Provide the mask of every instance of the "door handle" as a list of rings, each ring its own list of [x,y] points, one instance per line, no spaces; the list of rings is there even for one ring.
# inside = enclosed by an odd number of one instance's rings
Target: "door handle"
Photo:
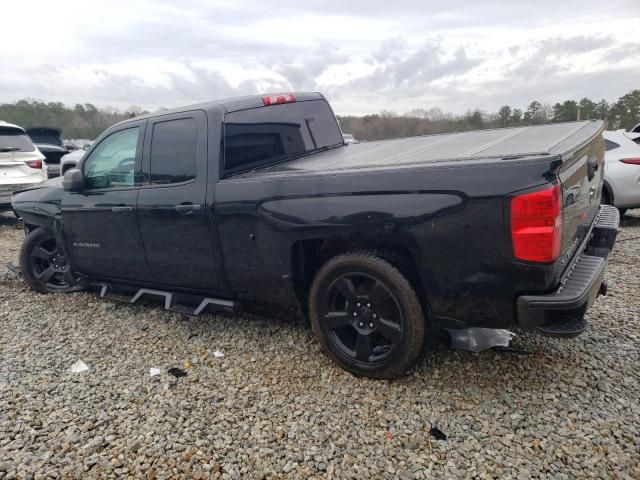
[[[133,207],[129,206],[117,206],[111,208],[112,212],[116,213],[120,213],[131,212],[133,209]]]
[[[197,211],[201,210],[202,205],[186,204],[179,204],[174,207],[174,208],[178,213],[183,214],[190,214]]]

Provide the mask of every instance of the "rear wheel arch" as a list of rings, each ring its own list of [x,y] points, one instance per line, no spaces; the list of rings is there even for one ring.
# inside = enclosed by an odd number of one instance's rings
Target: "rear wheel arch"
[[[377,256],[387,261],[399,270],[404,275],[415,290],[424,308],[428,308],[427,295],[419,265],[418,255],[405,245],[400,243],[394,242],[370,240],[356,240],[334,237],[302,240],[293,244],[291,254],[291,270],[297,297],[301,305],[306,305],[311,284],[317,273],[327,261],[341,254],[359,252],[366,252]]]

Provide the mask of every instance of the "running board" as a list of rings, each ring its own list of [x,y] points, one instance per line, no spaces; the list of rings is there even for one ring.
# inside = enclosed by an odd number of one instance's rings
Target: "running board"
[[[164,299],[164,308],[173,312],[188,315],[201,315],[209,306],[213,309],[234,312],[236,311],[236,303],[232,301],[228,300],[199,296],[200,301],[197,307],[179,303],[174,299],[178,294],[171,292],[160,290],[144,288],[139,289],[130,299],[127,295],[117,295],[113,293],[113,288],[111,284],[102,282],[92,283],[93,287],[100,288],[100,297],[109,300],[129,304],[134,304],[141,298],[145,296],[160,297]]]

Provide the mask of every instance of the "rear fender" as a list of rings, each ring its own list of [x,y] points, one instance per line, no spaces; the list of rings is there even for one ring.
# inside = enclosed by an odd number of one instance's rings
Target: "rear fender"
[[[273,239],[273,243],[288,250],[260,257],[265,258],[283,258],[286,254],[292,259],[296,254],[296,246],[300,244],[313,245],[314,249],[339,252],[348,249],[402,250],[408,253],[415,265],[421,282],[425,285],[434,284],[427,266],[429,259],[425,257],[425,242],[433,231],[436,219],[446,216],[455,210],[463,210],[467,198],[457,192],[386,192],[370,194],[301,197],[267,200],[260,205],[258,211],[262,221],[258,237]],[[296,276],[296,262],[290,261],[291,273]],[[282,242],[283,238],[290,241]],[[317,258],[314,263],[322,260]]]

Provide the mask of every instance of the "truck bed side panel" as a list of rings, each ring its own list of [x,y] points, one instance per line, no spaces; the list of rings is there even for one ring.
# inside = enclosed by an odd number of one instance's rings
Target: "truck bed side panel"
[[[419,267],[432,312],[436,315],[472,321],[475,325],[506,326],[514,321],[514,300],[517,291],[552,288],[556,272],[533,265],[515,265],[511,256],[510,235],[505,223],[504,198],[512,191],[546,183],[553,177],[551,170],[560,164],[547,156],[541,159],[526,159],[471,165],[444,166],[397,170],[391,177],[382,170],[339,175],[273,176],[223,180],[216,185],[216,214],[230,287],[252,298],[292,304],[296,302],[292,280],[292,247],[296,241],[312,239],[342,239],[353,245],[363,242],[381,242],[400,245],[410,252]]]

